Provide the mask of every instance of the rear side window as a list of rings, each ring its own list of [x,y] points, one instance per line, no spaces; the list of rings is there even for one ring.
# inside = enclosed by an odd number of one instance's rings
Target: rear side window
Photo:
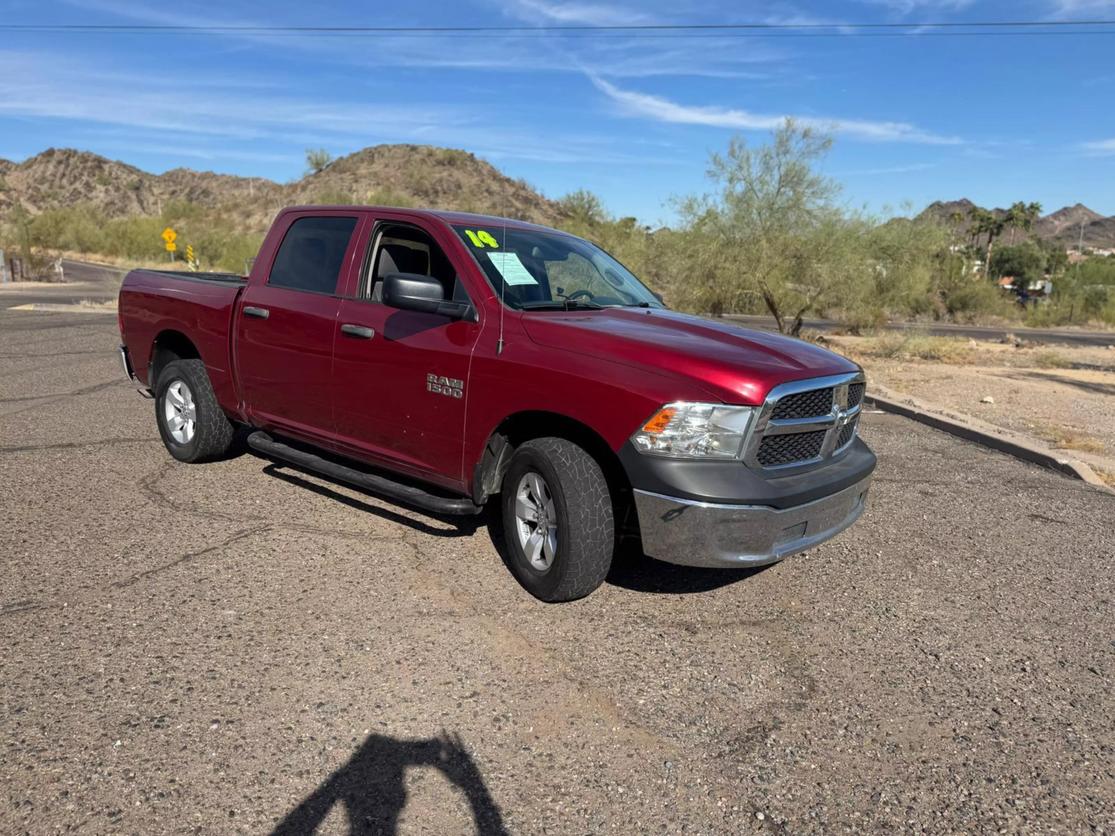
[[[343,260],[356,223],[356,217],[305,217],[297,220],[290,226],[277,252],[268,281],[269,285],[327,294],[335,293]]]

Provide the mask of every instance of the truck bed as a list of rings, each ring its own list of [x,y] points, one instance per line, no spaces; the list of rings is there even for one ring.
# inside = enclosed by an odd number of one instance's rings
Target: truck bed
[[[131,272],[163,275],[181,279],[201,281],[210,281],[234,284],[246,284],[247,277],[239,274],[220,272],[202,272],[156,269],[144,269]]]
[[[232,316],[237,298],[247,284],[247,278],[233,273],[140,269],[129,272],[123,282],[119,297],[119,313],[122,335],[128,348],[136,375],[148,386],[154,386],[155,381],[148,380],[148,371],[156,341],[169,334],[188,336],[205,364],[218,398],[227,409],[234,410],[237,402],[232,384],[230,351]]]

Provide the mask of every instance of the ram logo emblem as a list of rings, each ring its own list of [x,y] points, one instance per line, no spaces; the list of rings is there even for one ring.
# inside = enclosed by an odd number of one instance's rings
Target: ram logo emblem
[[[429,392],[439,394],[458,399],[463,398],[463,393],[464,381],[431,373],[426,374],[426,387]]]

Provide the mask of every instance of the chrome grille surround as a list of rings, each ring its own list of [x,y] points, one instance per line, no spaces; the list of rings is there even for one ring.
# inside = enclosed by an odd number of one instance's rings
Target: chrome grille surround
[[[862,371],[796,381],[777,386],[769,393],[752,424],[745,442],[743,460],[750,468],[765,472],[779,472],[815,465],[844,451],[854,440],[865,387],[865,378]],[[824,439],[817,454],[807,458],[776,464],[764,465],[760,459],[760,453],[764,440],[774,436],[824,432]],[[804,418],[774,418],[781,398],[826,389],[832,390],[832,407],[826,414]],[[764,450],[763,460],[771,461]]]

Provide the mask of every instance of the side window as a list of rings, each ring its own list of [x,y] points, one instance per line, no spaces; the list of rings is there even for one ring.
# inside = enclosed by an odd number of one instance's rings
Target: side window
[[[330,294],[335,292],[343,259],[356,224],[356,217],[304,217],[295,221],[287,231],[275,257],[268,280],[268,285],[313,292]]]
[[[386,225],[379,227],[373,238],[375,246],[368,264],[368,273],[364,286],[371,289],[368,295],[372,301],[381,301],[383,278],[392,273],[414,273],[436,278],[443,286],[446,299],[468,302],[468,296],[449,259],[429,235],[415,227]]]

